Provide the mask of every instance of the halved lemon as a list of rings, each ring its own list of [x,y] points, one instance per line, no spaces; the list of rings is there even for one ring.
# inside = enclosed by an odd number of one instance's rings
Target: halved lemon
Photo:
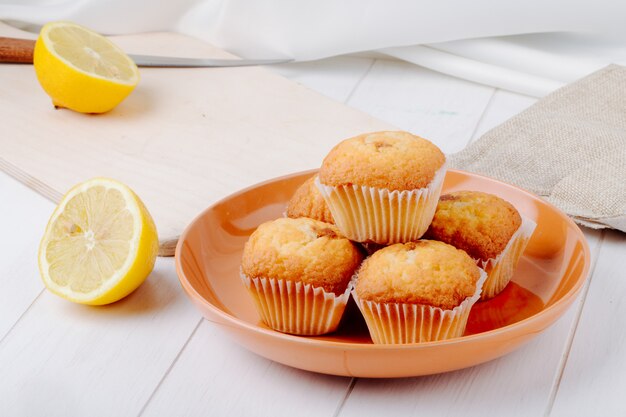
[[[68,22],[54,22],[44,25],[36,42],[34,53],[34,66],[39,82],[57,107],[64,107],[83,113],[103,113],[112,109],[131,93],[139,81],[139,72],[136,65],[122,50],[109,40],[95,32],[76,24]]]
[[[133,291],[144,281],[153,269],[158,250],[158,240],[156,228],[152,218],[143,203],[133,191],[122,183],[107,178],[96,178],[74,186],[64,197],[51,216],[39,248],[39,268],[44,283],[50,291],[71,301],[94,305],[106,304],[119,300]]]

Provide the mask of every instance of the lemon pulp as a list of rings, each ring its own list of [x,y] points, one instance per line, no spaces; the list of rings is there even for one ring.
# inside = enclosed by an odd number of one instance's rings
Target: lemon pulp
[[[87,304],[105,304],[118,300],[136,289],[145,279],[153,268],[158,248],[158,239],[153,220],[140,199],[125,185],[109,179],[97,178],[78,185],[68,192],[51,217],[40,246],[39,263],[42,279],[49,290],[69,300]]]

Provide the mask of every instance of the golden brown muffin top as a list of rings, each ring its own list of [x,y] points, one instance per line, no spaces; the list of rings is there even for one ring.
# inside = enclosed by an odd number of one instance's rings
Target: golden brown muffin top
[[[307,218],[282,218],[261,224],[252,234],[244,247],[242,262],[242,272],[250,278],[271,278],[298,281],[317,287],[321,287],[326,291],[338,295],[344,292],[349,282],[362,260],[362,255],[353,243],[341,235],[338,229],[333,225]]]
[[[334,147],[323,161],[319,174],[321,183],[330,186],[356,185],[373,187],[399,191],[418,189],[427,187],[434,177],[436,172],[445,162],[445,156],[437,146],[427,140],[409,133],[400,131],[383,131],[360,135],[343,141]]]
[[[328,223],[334,224],[334,220],[330,211],[321,193],[315,184],[316,174],[302,184],[296,191],[288,203],[287,208],[287,216],[293,218],[306,217]]]
[[[434,218],[426,235],[429,238],[442,241],[464,250],[473,258],[484,260],[497,257],[502,252],[513,235],[521,225],[521,216],[512,204],[494,195],[482,192],[472,191],[460,191],[442,195],[438,204]]]
[[[480,270],[472,259],[463,251],[441,242],[425,240],[414,242],[394,244],[378,251],[364,261],[359,270],[356,286],[356,292],[360,299],[382,303],[408,303],[423,304],[448,310],[453,308],[475,293],[477,281],[480,277]]]

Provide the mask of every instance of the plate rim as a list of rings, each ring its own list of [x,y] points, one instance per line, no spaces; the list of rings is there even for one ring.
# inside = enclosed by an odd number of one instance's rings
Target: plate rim
[[[480,174],[462,170],[450,168],[446,171],[480,178],[513,188],[530,198],[541,202],[564,217],[567,223],[572,226],[583,246],[584,262],[581,277],[570,290],[554,303],[535,314],[517,322],[495,329],[470,335],[437,341],[401,344],[383,344],[344,342],[325,340],[283,333],[267,328],[263,328],[240,319],[222,310],[205,299],[193,286],[183,271],[180,259],[183,244],[193,225],[206,215],[206,213],[228,200],[235,198],[254,189],[276,182],[307,174],[315,174],[320,169],[312,169],[299,171],[268,179],[241,189],[224,197],[208,206],[192,219],[185,228],[178,240],[175,252],[175,264],[178,280],[192,302],[199,302],[213,313],[232,324],[246,329],[265,337],[276,338],[292,343],[310,345],[314,347],[319,347],[349,350],[378,350],[417,349],[468,343],[485,339],[510,331],[512,327],[519,328],[531,326],[542,317],[558,312],[558,308],[567,308],[576,298],[589,277],[591,259],[589,246],[586,237],[580,228],[569,216],[549,202],[534,194],[518,186]],[[547,328],[553,324],[554,320],[548,323]]]

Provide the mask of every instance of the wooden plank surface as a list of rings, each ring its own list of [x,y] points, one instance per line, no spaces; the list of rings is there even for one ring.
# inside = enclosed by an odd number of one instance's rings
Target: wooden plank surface
[[[534,104],[537,100],[536,98],[523,95],[502,90],[496,90],[491,99],[489,105],[479,123],[472,136],[472,141],[477,139],[489,130],[495,127]]]
[[[257,356],[234,344],[222,330],[208,322],[203,321],[177,362],[146,408],[142,416],[245,416],[249,417],[278,416],[333,416],[340,405],[350,386],[350,379],[307,372],[285,366]]]
[[[576,305],[548,331],[517,352],[487,364],[465,370],[437,376],[386,381],[353,380],[306,373],[268,362],[237,347],[208,322],[202,321],[179,288],[170,260],[160,260],[148,281],[138,291],[120,303],[104,309],[74,306],[44,291],[39,297],[41,286],[33,259],[42,229],[53,205],[0,173],[0,284],[4,286],[0,298],[0,339],[0,396],[0,415],[23,416],[124,415],[263,415],[286,416],[303,415],[340,416],[389,414],[397,410],[407,415],[572,415],[623,415],[622,393],[626,383],[621,376],[626,355],[625,332],[620,323],[624,243],[623,235],[585,231],[597,262],[586,301],[584,291]],[[407,84],[419,85],[424,70],[414,67],[415,75],[404,64],[349,57],[276,69],[307,87],[356,107],[372,109],[390,119],[385,121],[410,128],[417,133],[429,130],[436,133],[433,139],[442,147],[456,148],[531,103],[526,97],[498,91],[478,89],[471,83],[459,82],[451,93],[450,78],[433,73],[425,75],[429,85],[423,88],[406,87],[422,94],[412,98],[393,77],[401,73]],[[418,104],[429,106],[431,114],[449,110],[451,97],[458,102],[457,115],[425,116],[414,110]],[[468,120],[462,109],[478,104],[483,108]],[[306,152],[308,145],[295,142],[286,152]],[[278,400],[274,393],[289,393],[288,399]],[[230,180],[235,185],[237,178],[223,178],[225,190]]]
[[[340,56],[318,61],[304,62],[276,65],[266,69],[279,74],[303,86],[344,104],[353,93],[356,87],[368,74],[375,61],[371,59],[348,56]]]
[[[570,417],[599,415],[606,416],[626,416],[626,402],[623,397],[626,390],[626,327],[623,320],[626,315],[626,249],[626,234],[614,231],[607,231],[604,236],[603,249],[598,258],[578,328],[573,341],[562,377],[557,382],[555,401],[549,415],[557,417],[566,416]]]
[[[0,342],[44,288],[43,283],[38,278],[38,272],[36,259],[39,241],[53,207],[51,203],[32,191],[2,174],[0,178],[0,230],[4,232],[0,234],[0,289]],[[28,219],[28,227],[13,228],[17,219]]]
[[[45,290],[24,314],[0,344],[0,416],[110,416],[137,415],[144,404],[182,348],[195,327],[200,322],[200,316],[183,294],[173,269],[173,258],[160,258],[155,269],[148,279],[139,289],[123,300],[109,306],[96,308],[69,303]],[[36,274],[26,270],[18,275],[24,279],[39,280]]]
[[[494,92],[493,88],[472,83],[444,75],[404,62],[385,60],[377,60],[367,76],[347,102],[347,104],[401,128],[427,138],[440,146],[445,153],[452,153],[463,149],[469,140]]]

